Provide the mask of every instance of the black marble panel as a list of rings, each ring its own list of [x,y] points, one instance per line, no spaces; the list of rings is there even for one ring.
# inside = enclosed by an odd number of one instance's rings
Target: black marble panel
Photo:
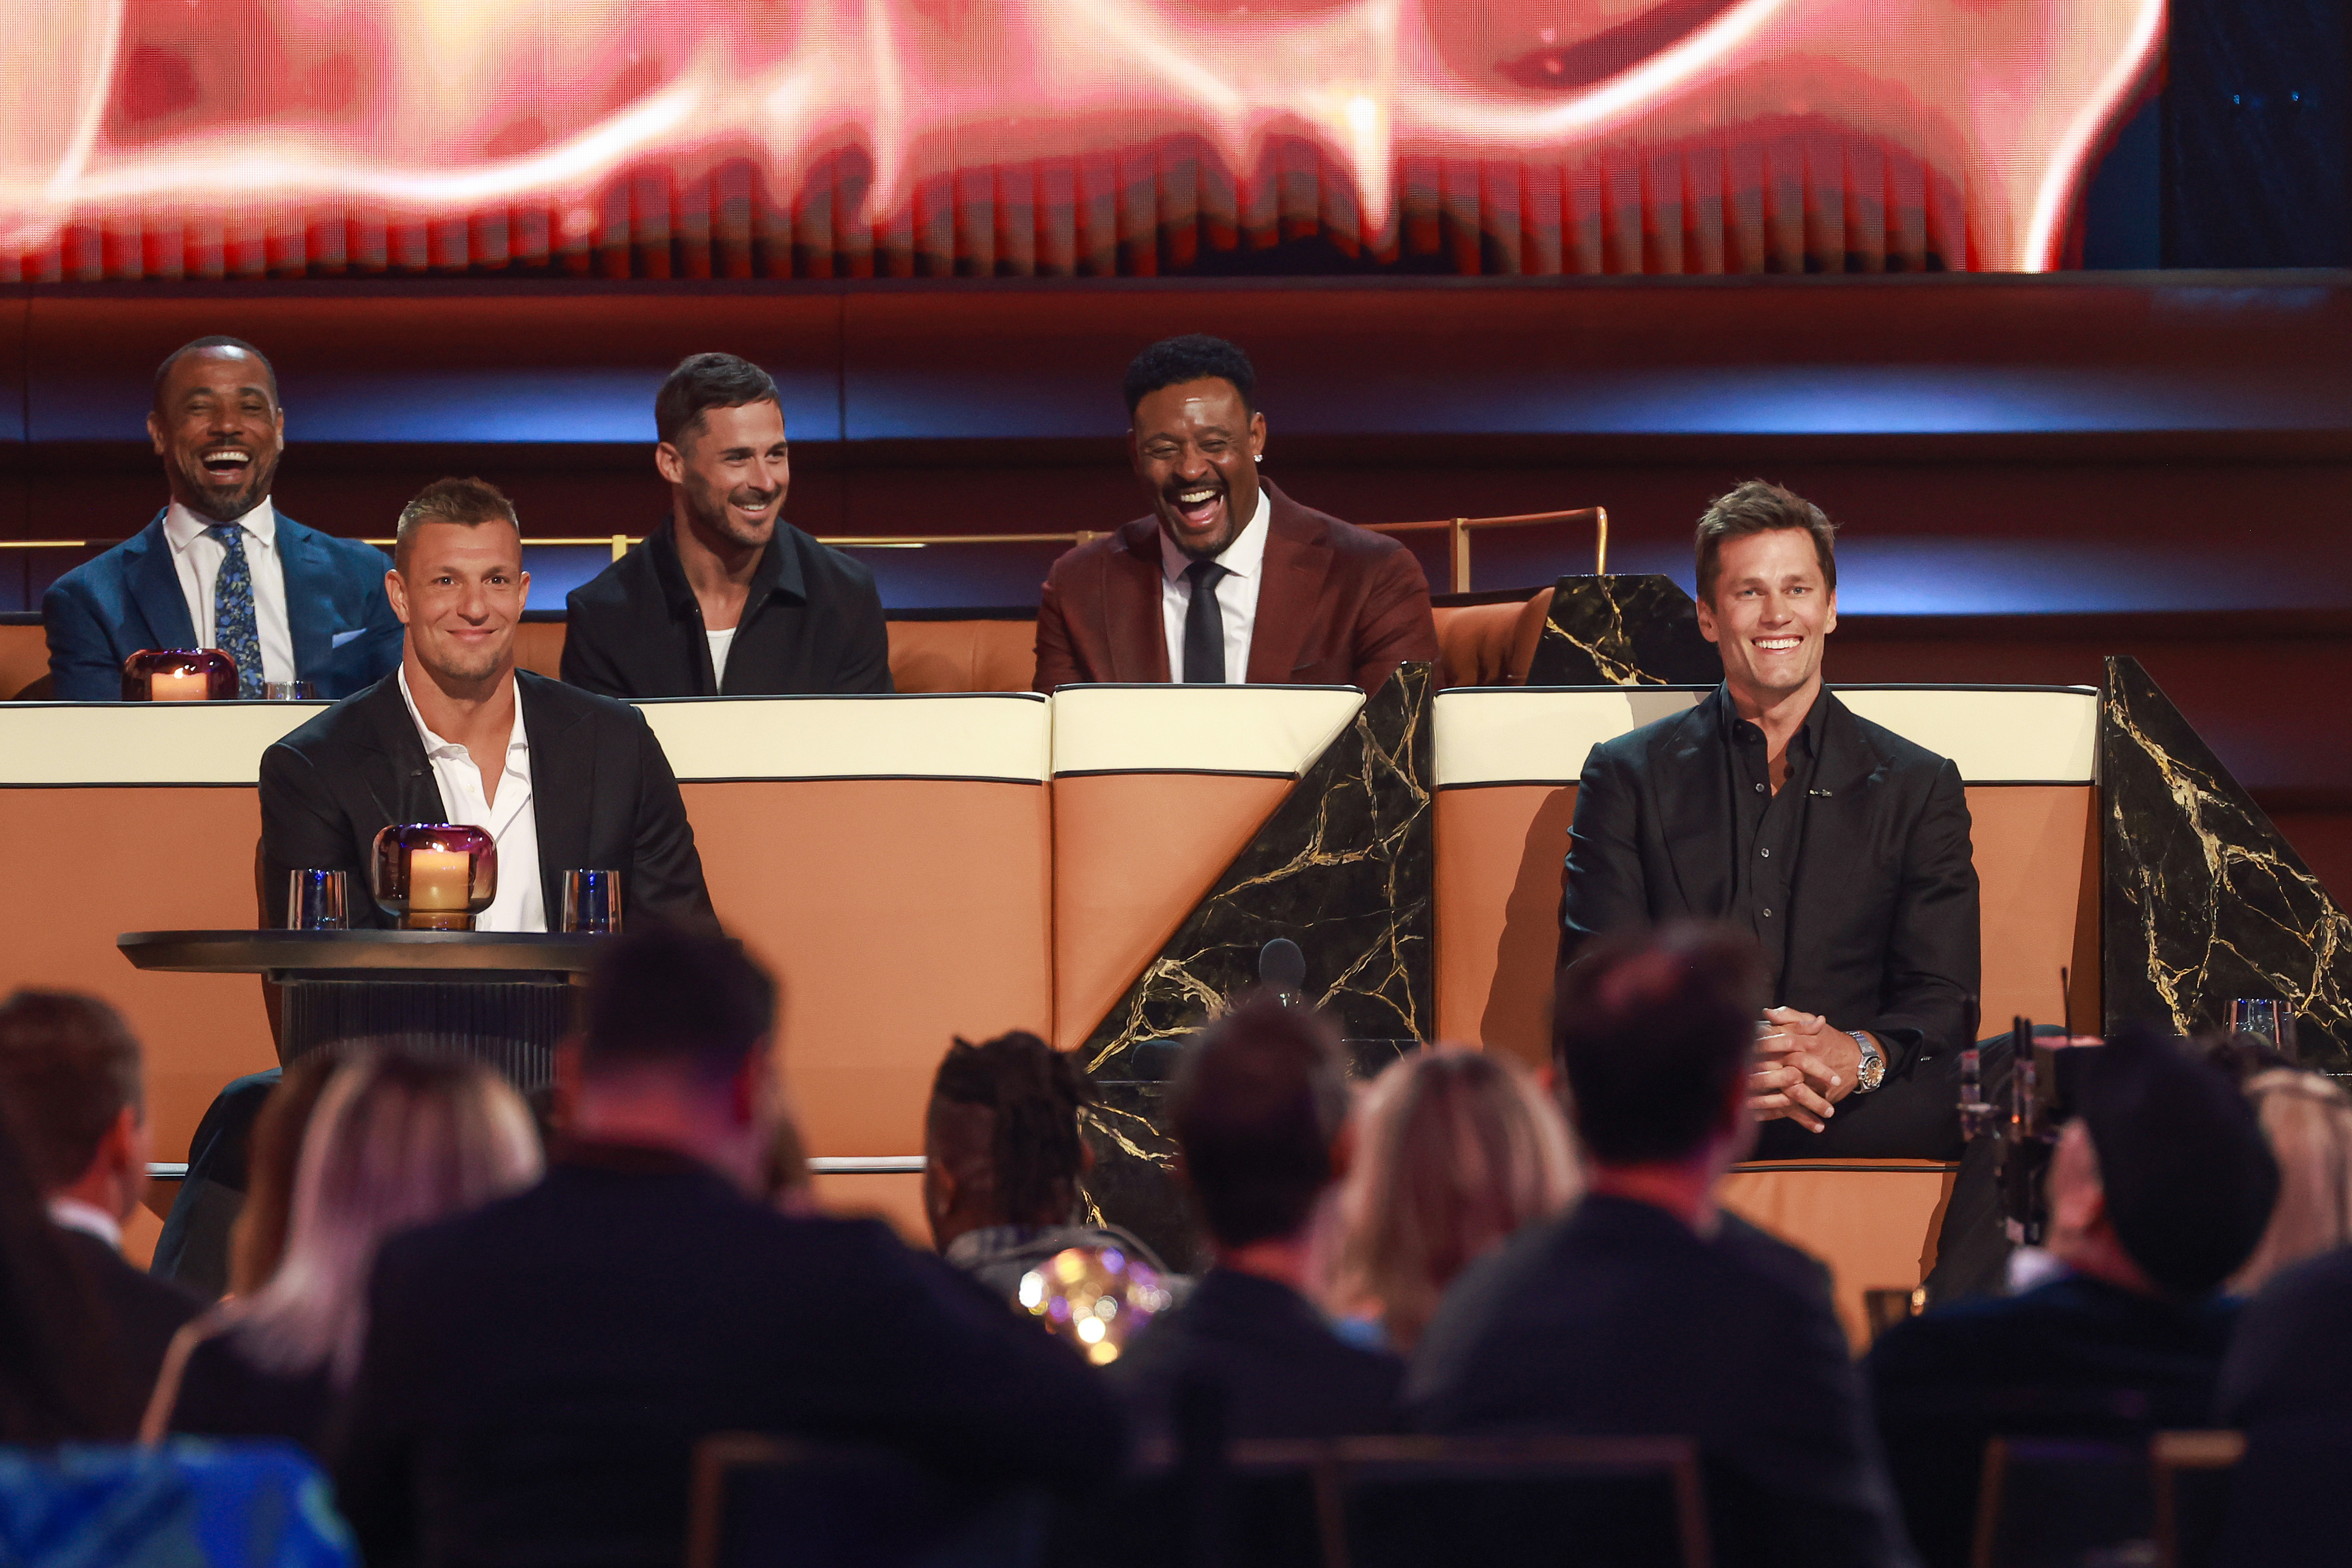
[[[2299,1051],[2305,1064],[2335,1073],[2352,1071],[2352,921],[2134,658],[2107,658],[2098,738],[2103,821],[2103,1009],[2109,1028],[2126,1019],[2168,1020],[2179,1030],[2221,1022],[2232,998],[2274,998],[2289,1002],[2296,1015]]]
[[[1526,683],[1533,687],[1612,685],[1713,685],[1723,677],[1718,652],[1698,633],[1695,602],[1669,578],[1661,574],[1562,576],[1559,580]]]
[[[1161,1130],[1160,1104],[1181,1046],[1202,1023],[1255,984],[1258,952],[1266,940],[1288,936],[1306,956],[1306,994],[1349,1037],[1355,1071],[1373,1071],[1422,1037],[1433,1014],[1430,704],[1434,683],[1428,664],[1403,665],[1316,761],[1079,1051],[1099,1096],[1086,1130],[1096,1162],[1085,1196],[1094,1215],[1133,1230],[1179,1270],[1202,1266],[1189,1214],[1170,1170],[1174,1148]]]

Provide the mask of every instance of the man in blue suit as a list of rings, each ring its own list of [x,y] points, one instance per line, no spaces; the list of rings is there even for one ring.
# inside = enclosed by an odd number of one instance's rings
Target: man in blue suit
[[[380,549],[303,527],[274,510],[269,493],[283,446],[283,416],[273,370],[257,349],[233,337],[205,337],[181,347],[159,367],[147,428],[170,485],[171,505],[137,536],[60,578],[42,601],[56,699],[76,701],[116,700],[124,659],[142,649],[217,647],[236,660],[240,697],[261,697],[265,682],[309,681],[324,698],[346,697],[388,674],[400,661],[401,630],[385,597],[384,576],[391,563]]]

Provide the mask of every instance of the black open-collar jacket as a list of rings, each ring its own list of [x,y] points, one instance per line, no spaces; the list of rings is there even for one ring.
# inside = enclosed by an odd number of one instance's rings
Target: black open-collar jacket
[[[891,693],[887,624],[872,573],[864,564],[781,522],[758,564],[721,681],[716,678],[701,610],[678,558],[671,520],[567,598],[567,630],[562,673],[565,682],[605,695],[626,698],[797,694]]]
[[[1824,687],[1822,731],[1793,885],[1782,993],[1772,1001],[1824,1016],[1835,1029],[1870,1030],[1887,1050],[1889,1076],[1905,1074],[1924,1049],[1938,1055],[1968,1044],[1969,1006],[1980,985],[1979,901],[1965,792],[1956,764],[1855,715]],[[1593,747],[1580,778],[1566,865],[1561,961],[1569,963],[1592,937],[1630,926],[1727,916],[1732,908],[1734,835],[1725,692],[1721,687],[1693,707]]]
[[[620,869],[625,914],[713,932],[719,928],[678,786],[660,746],[641,714],[626,704],[584,693],[531,673],[517,671],[518,695],[530,738],[532,792],[543,902],[551,915],[562,908],[562,873],[567,869]],[[263,830],[264,895],[269,925],[283,925],[289,869],[341,868],[350,873],[350,913],[353,925],[390,924],[368,895],[368,870],[374,835],[386,824],[446,821],[446,809],[394,674],[307,722],[263,754],[259,779]]]

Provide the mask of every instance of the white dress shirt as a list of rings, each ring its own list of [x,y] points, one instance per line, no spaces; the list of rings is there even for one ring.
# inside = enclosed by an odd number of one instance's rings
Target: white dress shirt
[[[253,589],[257,627],[266,682],[289,682],[299,679],[292,649],[282,561],[276,546],[274,507],[267,497],[236,522],[244,533],[244,549]],[[214,594],[226,548],[207,530],[216,525],[174,501],[168,508],[163,524],[199,646],[218,648],[220,641],[214,621]]]
[[[487,800],[480,770],[467,748],[436,736],[425,724],[415,706],[404,666],[398,676],[402,695],[425,747],[450,823],[480,827],[491,832],[498,852],[497,891],[492,904],[476,918],[476,930],[499,932],[546,932],[549,928],[541,884],[529,742],[519,690],[515,695],[514,721],[494,802]]]
[[[1270,499],[1261,485],[1255,516],[1213,560],[1232,574],[1218,580],[1214,588],[1223,634],[1226,684],[1244,683],[1270,524]],[[1158,530],[1163,566],[1162,609],[1171,681],[1181,685],[1184,679],[1184,630],[1193,586],[1184,573],[1195,559],[1178,549],[1164,528]]]
[[[50,1197],[46,1204],[48,1215],[53,1223],[63,1228],[84,1232],[102,1241],[112,1250],[120,1252],[123,1244],[121,1221],[102,1209],[79,1198],[60,1195]]]

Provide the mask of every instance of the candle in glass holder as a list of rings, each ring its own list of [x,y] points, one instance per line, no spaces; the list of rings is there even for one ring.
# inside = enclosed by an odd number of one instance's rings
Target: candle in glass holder
[[[162,670],[149,675],[149,693],[151,701],[203,701],[210,697],[211,675],[205,670]]]
[[[472,855],[467,851],[447,852],[418,848],[408,851],[408,907],[413,914],[466,914],[471,903]]]

